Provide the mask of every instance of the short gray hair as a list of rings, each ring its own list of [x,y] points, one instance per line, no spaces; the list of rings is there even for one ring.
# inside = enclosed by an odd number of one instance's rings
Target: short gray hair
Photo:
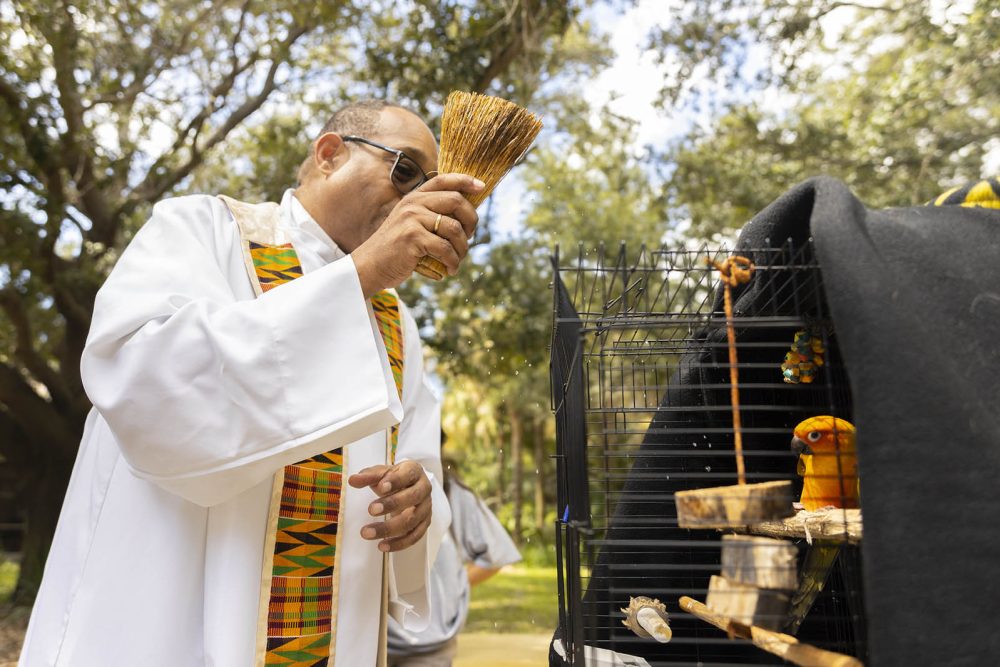
[[[382,111],[387,108],[397,108],[408,112],[420,118],[419,114],[403,105],[385,100],[373,99],[367,99],[346,104],[334,112],[321,129],[319,136],[331,132],[344,136],[352,136],[369,137],[378,133],[380,124],[380,116]],[[298,180],[301,185],[311,163],[311,159],[308,155],[298,170]]]
[[[376,134],[379,129],[380,113],[387,108],[398,108],[420,117],[416,112],[400,104],[384,100],[370,99],[350,103],[335,111],[323,127],[320,134],[332,132],[342,135],[366,136]]]

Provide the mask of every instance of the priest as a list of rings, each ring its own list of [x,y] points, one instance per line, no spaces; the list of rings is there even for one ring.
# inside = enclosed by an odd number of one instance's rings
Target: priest
[[[379,101],[341,108],[326,124],[299,172],[299,184],[278,203],[250,204],[221,196],[188,196],[162,201],[130,243],[99,294],[82,363],[84,386],[93,402],[21,656],[23,667],[320,665],[363,666],[384,663],[387,616],[418,632],[429,620],[428,572],[451,516],[440,485],[439,406],[426,381],[417,327],[392,289],[409,277],[423,255],[436,257],[455,274],[479,218],[462,194],[480,191],[484,184],[462,174],[436,174],[437,144],[425,122],[406,109]]]

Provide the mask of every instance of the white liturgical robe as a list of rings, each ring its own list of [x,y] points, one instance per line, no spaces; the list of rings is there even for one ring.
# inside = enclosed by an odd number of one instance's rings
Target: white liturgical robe
[[[113,667],[248,667],[254,664],[268,512],[274,474],[286,465],[345,446],[345,510],[340,519],[339,590],[335,644],[336,666],[365,667],[376,663],[384,559],[375,542],[360,538],[374,492],[347,486],[347,475],[386,461],[386,429],[400,422],[397,459],[421,462],[432,482],[433,521],[421,542],[388,558],[391,616],[418,631],[429,619],[428,574],[451,515],[439,482],[439,404],[425,382],[418,331],[412,317],[402,308],[405,359],[401,402],[370,304],[364,299],[353,260],[341,252],[289,191],[280,205],[281,224],[297,251],[305,275],[256,297],[245,267],[238,226],[221,200],[205,195],[164,200],[127,248],[97,298],[92,327],[82,359],[83,381],[94,407],[89,416],[21,656],[22,666]]]

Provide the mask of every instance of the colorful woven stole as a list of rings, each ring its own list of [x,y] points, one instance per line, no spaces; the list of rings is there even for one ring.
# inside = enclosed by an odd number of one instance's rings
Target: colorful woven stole
[[[383,291],[372,296],[371,301],[373,310],[386,350],[393,377],[401,400],[403,383],[403,344],[401,322],[397,297],[393,292]],[[391,427],[390,442],[391,449],[389,459],[390,463],[394,463],[398,441],[398,425]]]
[[[343,450],[334,450],[288,466],[275,477],[269,518],[261,592],[262,602],[266,599],[266,616],[262,611],[258,628],[257,665],[292,667],[327,667],[335,653],[338,580],[338,518],[343,509],[342,476],[344,465]],[[246,264],[258,295],[301,276],[302,270],[296,252],[278,227],[279,209],[275,204],[249,205],[222,197],[240,226]],[[372,296],[371,303],[387,353],[397,390],[402,398],[403,366],[403,346],[401,320],[397,298],[394,293],[386,291]],[[394,462],[399,426],[393,426],[389,436],[389,462]]]

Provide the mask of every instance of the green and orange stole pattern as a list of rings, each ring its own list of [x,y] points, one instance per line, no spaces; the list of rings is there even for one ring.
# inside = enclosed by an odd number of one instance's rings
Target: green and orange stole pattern
[[[285,467],[282,473],[276,476],[269,521],[261,595],[266,601],[266,617],[262,614],[259,628],[257,665],[288,667],[326,667],[334,654],[336,630],[338,579],[337,543],[339,516],[342,510],[343,450],[334,450]],[[296,252],[290,243],[268,243],[258,240],[284,241],[277,229],[277,207],[252,206],[224,198],[240,226],[246,263],[258,295],[303,275]],[[392,292],[381,292],[371,299],[374,314],[385,345],[397,390],[402,398],[403,364],[403,346],[401,320],[397,298]],[[389,438],[390,462],[394,460],[398,436],[398,426],[393,426]]]
[[[401,323],[397,298],[393,292],[384,291],[374,295],[371,299],[374,314],[386,349],[391,371],[401,400],[403,383],[403,344]],[[390,463],[394,462],[398,441],[398,425],[392,427],[390,437]]]
[[[255,276],[263,293],[279,285],[301,276],[302,272],[296,252],[290,243],[277,246],[264,244],[252,241],[245,241],[248,245],[247,251],[250,256],[255,272]]]

